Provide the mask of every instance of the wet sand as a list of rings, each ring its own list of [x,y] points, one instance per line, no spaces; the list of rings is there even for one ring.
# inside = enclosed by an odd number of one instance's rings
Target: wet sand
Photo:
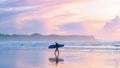
[[[103,50],[95,51],[60,51],[60,55],[56,57],[54,54],[54,50],[43,51],[37,50],[0,50],[0,68],[120,68],[120,51],[114,50],[115,51],[110,50],[102,51]]]

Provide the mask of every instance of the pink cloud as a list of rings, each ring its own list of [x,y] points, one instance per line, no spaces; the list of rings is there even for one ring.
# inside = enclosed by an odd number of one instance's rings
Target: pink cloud
[[[90,35],[86,32],[86,28],[85,30],[84,26],[82,22],[68,22],[70,23],[60,25],[59,27],[60,29],[59,30],[66,32],[67,35],[71,34],[74,35]]]
[[[50,33],[59,34],[68,34],[73,31],[67,30],[70,32],[66,32],[68,31],[63,29],[63,31],[60,30],[59,26],[61,26],[65,24],[70,24],[72,22],[81,22],[83,27],[84,27],[86,34],[87,34],[98,36],[103,38],[105,38],[101,35],[104,34],[104,36],[108,36],[106,35],[109,34],[109,38],[112,35],[113,36],[117,35],[118,37],[120,33],[120,30],[118,24],[116,25],[112,25],[112,27],[109,26],[113,32],[112,33],[105,33],[108,31],[105,27],[104,29],[103,27],[105,23],[105,20],[100,20],[96,18],[97,19],[90,19],[86,17],[82,17],[82,15],[80,15],[81,10],[79,8],[81,5],[80,4],[92,1],[93,0],[74,0],[76,1],[70,0],[60,1],[60,2],[58,5],[59,0],[58,2],[56,1],[44,0],[46,1],[32,1],[34,0],[30,1],[30,3],[35,3],[39,4],[42,3],[42,5],[45,5],[45,8],[41,7],[36,8],[35,10],[31,12],[27,12],[23,13],[20,14],[15,17],[16,23],[16,27],[17,29],[21,29],[27,26],[32,26],[29,23],[25,24],[25,21],[33,20],[37,20],[39,21],[43,20],[45,27],[46,34],[52,34]]]
[[[26,27],[26,24],[24,24],[24,20],[25,21],[33,19],[42,20],[40,19],[44,20],[44,24],[46,25],[46,31],[47,29],[46,33],[48,34],[55,33],[59,33],[63,34],[67,33],[64,31],[60,32],[55,30],[59,30],[58,26],[64,24],[74,22],[80,22],[80,19],[77,14],[69,12],[66,12],[66,9],[63,9],[61,8],[65,6],[61,5],[58,5],[56,6],[50,8],[50,6],[48,9],[41,11],[42,10],[37,10],[29,13],[25,13],[21,14],[16,17],[16,25],[18,29],[23,29],[21,28]]]
[[[68,3],[71,2],[69,3],[76,2],[89,2],[94,0],[73,0],[75,1],[71,0],[58,0],[60,1],[56,0],[25,0],[27,3],[32,4],[48,4],[53,3],[51,4],[57,3],[55,4],[62,3]]]
[[[97,31],[96,34],[97,37],[104,40],[120,40],[120,18],[118,16],[109,21],[105,23],[105,24],[102,28],[101,26],[101,30]]]

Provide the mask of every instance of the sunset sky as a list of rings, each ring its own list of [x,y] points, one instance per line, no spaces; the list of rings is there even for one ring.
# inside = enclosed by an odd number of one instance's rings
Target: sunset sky
[[[50,34],[67,35],[92,35],[99,39],[106,40],[120,40],[120,0],[0,0],[0,33],[11,34],[27,34],[38,33],[46,35]]]

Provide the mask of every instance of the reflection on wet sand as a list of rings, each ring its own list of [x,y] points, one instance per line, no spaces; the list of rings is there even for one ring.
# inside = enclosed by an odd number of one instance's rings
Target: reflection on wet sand
[[[55,58],[49,58],[49,60],[51,63],[55,63],[55,65],[58,65],[59,62],[62,62],[63,64],[64,60],[65,59],[59,58],[59,53],[55,53]]]
[[[73,52],[69,52],[61,51],[60,55],[56,54],[55,56],[53,53],[53,51],[46,51],[30,50],[0,50],[0,68],[120,68],[120,51],[89,51]]]

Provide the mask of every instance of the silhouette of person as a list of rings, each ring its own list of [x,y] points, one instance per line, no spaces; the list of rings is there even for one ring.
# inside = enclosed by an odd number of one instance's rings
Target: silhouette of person
[[[55,58],[49,58],[49,60],[51,63],[55,63],[56,67],[59,63],[60,62],[64,62],[64,59],[60,58],[59,57],[59,48],[58,50],[59,45],[56,41],[55,44],[56,42],[56,47],[54,55],[55,55]]]
[[[55,55],[55,57],[56,63],[54,64],[58,65],[59,61],[59,54]]]
[[[59,55],[59,51],[58,47],[59,49],[59,45],[56,41],[55,43],[56,47],[55,50],[55,54],[54,52],[55,56],[58,55]]]

